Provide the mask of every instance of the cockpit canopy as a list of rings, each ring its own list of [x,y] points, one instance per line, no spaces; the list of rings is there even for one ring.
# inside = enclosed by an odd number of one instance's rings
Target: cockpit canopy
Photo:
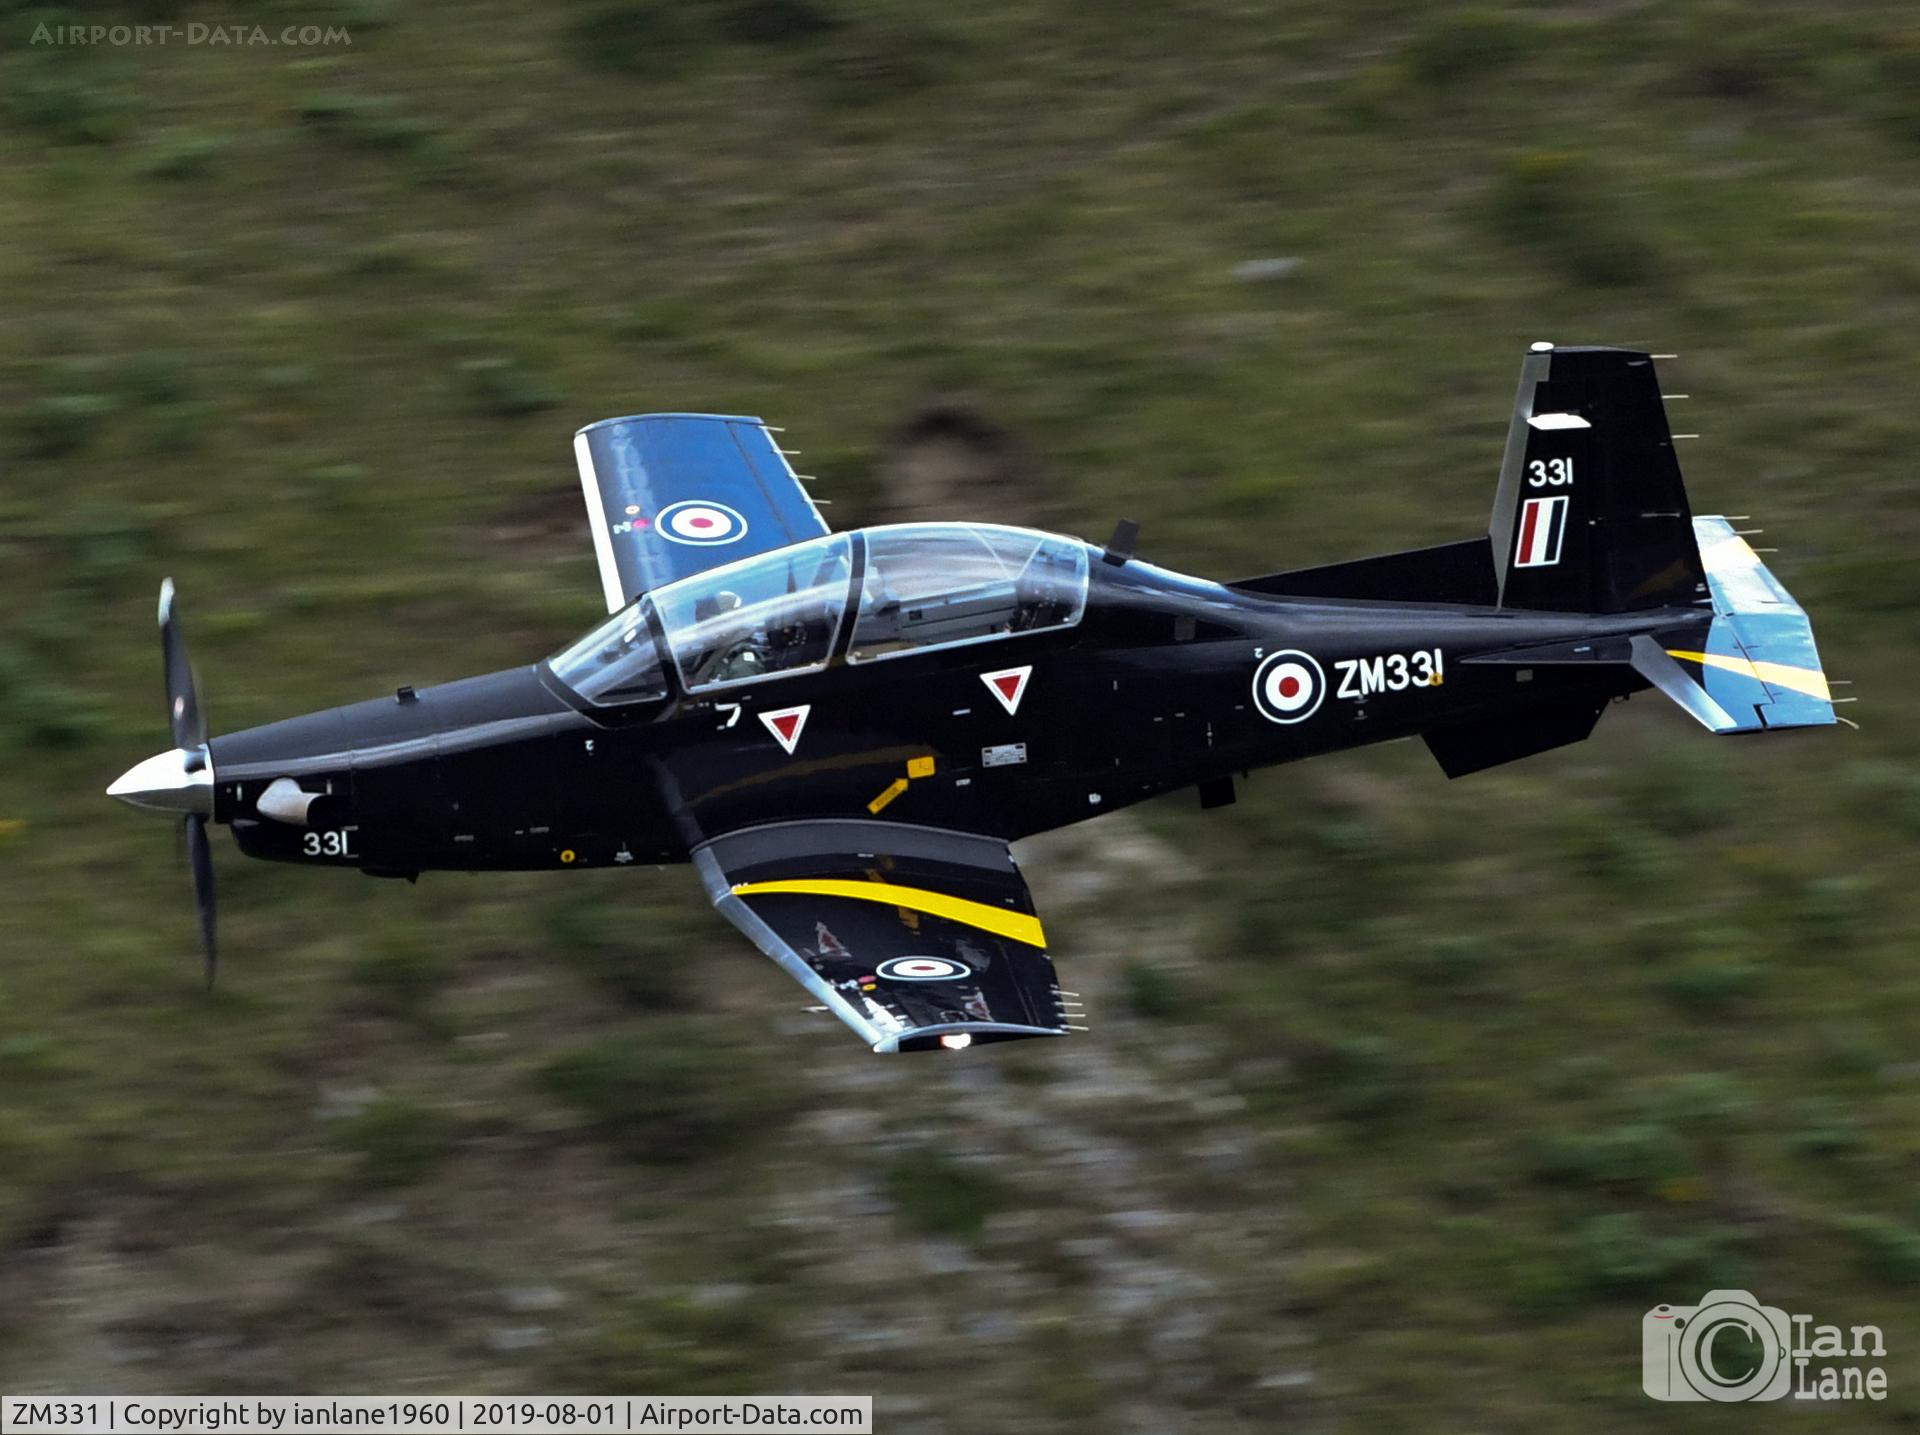
[[[850,662],[867,662],[928,649],[987,641],[1013,634],[1073,626],[1083,614],[1088,584],[1088,561],[1086,545],[1035,531],[987,525],[908,524],[867,530],[860,598],[848,655]]]
[[[826,665],[852,612],[847,661],[860,663],[1076,625],[1084,613],[1088,584],[1088,551],[1084,543],[1036,531],[983,524],[905,524],[819,538],[712,569],[661,587],[619,613],[550,660],[553,673],[594,705],[619,706],[657,700],[669,694],[662,654],[653,633],[657,625],[684,691],[696,693],[820,670]]]

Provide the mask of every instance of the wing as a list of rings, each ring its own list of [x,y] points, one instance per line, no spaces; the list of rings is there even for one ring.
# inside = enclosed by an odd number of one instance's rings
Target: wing
[[[643,592],[700,571],[828,533],[828,528],[769,430],[758,418],[689,414],[658,414],[604,420],[579,430],[573,443],[608,608],[617,612]]]
[[[1004,842],[942,830],[862,821],[817,821],[773,824],[724,836],[695,850],[694,861],[717,909],[878,1052],[962,1047],[981,1042],[1067,1034],[1067,1008],[1024,882]]]

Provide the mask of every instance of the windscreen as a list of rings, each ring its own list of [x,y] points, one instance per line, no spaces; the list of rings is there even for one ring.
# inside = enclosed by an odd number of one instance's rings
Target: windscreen
[[[684,687],[691,692],[815,670],[825,666],[849,598],[852,541],[843,534],[778,550],[671,584],[652,595]]]
[[[646,615],[648,600],[644,598],[619,612],[549,661],[556,677],[597,706],[615,706],[662,699],[669,693],[660,649],[652,637]]]

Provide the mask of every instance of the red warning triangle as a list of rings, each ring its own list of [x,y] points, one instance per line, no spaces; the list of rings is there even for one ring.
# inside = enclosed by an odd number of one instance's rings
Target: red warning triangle
[[[1010,715],[1016,713],[1033,670],[1031,665],[984,673],[980,675],[984,683]]]
[[[760,720],[789,755],[794,753],[810,711],[810,704],[758,714]]]

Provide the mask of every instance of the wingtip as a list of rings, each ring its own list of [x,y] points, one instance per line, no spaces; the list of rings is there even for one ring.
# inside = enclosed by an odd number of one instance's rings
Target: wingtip
[[[158,605],[158,622],[163,628],[169,622],[174,599],[175,589],[174,581],[170,577],[164,577],[160,586]]]

